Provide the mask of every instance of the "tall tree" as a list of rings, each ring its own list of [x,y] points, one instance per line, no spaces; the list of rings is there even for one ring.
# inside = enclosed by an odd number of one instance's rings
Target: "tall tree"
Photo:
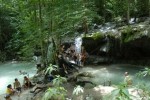
[[[18,40],[23,41],[23,45],[20,47],[20,54],[21,52],[24,57],[24,55],[29,56],[31,55],[35,48],[39,47],[41,50],[43,60],[44,59],[46,59],[46,53],[47,47],[45,47],[48,42],[50,38],[54,38],[56,43],[60,43],[57,41],[60,41],[61,37],[68,35],[75,32],[79,25],[85,24],[85,33],[87,33],[87,28],[88,24],[92,22],[92,16],[96,15],[96,13],[91,9],[92,5],[87,1],[83,4],[83,0],[76,0],[78,1],[72,0],[31,0],[27,1],[21,0],[14,0],[17,2],[13,3],[17,5],[13,8],[19,13],[18,20],[19,18],[18,33],[13,37],[20,37]]]
[[[126,0],[127,2],[127,24],[129,24],[130,16],[130,0]]]

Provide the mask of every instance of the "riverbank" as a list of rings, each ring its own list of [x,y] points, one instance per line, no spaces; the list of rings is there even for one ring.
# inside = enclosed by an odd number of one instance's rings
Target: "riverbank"
[[[86,100],[89,100],[86,98],[92,98],[97,100],[101,99],[102,100],[112,100],[112,98],[113,98],[117,95],[111,95],[113,92],[114,91],[118,89],[119,90],[117,87],[118,86],[106,86],[98,85],[92,88],[86,88],[89,86],[85,86],[84,88],[84,92],[83,93],[82,92],[80,96]],[[38,93],[35,97],[33,93],[31,93],[29,92],[33,89],[29,89],[24,91],[19,95],[21,96],[19,96],[16,94],[10,98],[12,98],[12,100],[42,100],[43,94],[44,96],[44,91],[43,91],[39,93]],[[143,90],[132,87],[130,88],[124,88],[128,90],[130,97],[131,95],[132,100],[140,100],[143,98],[139,96],[142,95],[144,91]],[[73,91],[74,87],[71,84],[67,83],[69,84],[65,85],[65,90],[66,88],[67,92],[66,100],[79,100],[79,97],[78,99],[77,96],[73,95]],[[4,95],[0,95],[0,100],[5,100],[4,97]],[[82,99],[80,99],[80,100],[84,100]],[[146,100],[148,99],[143,99]]]
[[[102,89],[108,87],[109,89],[108,82],[109,81],[111,81],[111,85],[110,88],[112,88],[112,85],[117,85],[121,82],[123,82],[124,76],[124,72],[128,71],[133,78],[134,82],[133,84],[136,86],[138,83],[143,81],[144,83],[149,84],[149,80],[143,78],[141,79],[137,79],[136,77],[136,73],[140,71],[141,71],[141,67],[133,65],[127,64],[108,64],[104,65],[90,65],[83,67],[79,70],[79,73],[86,72],[90,73],[93,77],[79,77],[80,80],[90,81],[97,84],[96,87],[88,83],[85,84],[84,88],[85,94],[84,92],[84,97],[85,97],[90,94],[94,95],[97,98],[101,98],[101,94],[105,94],[105,90],[100,91],[103,93],[97,92],[92,92],[94,91],[93,89],[97,87]],[[33,98],[32,97],[33,97],[34,94],[29,92],[33,89],[28,89],[30,90],[26,90],[21,93],[20,97],[16,96],[18,95],[12,97],[12,100],[31,100],[31,99],[32,98],[32,100],[39,100],[43,97],[44,91],[43,89],[43,91],[39,93]],[[69,82],[68,82],[63,85],[67,91],[67,97],[65,98],[73,98],[73,90],[76,85],[73,84]],[[0,96],[0,100],[5,100],[4,98],[4,94]],[[110,99],[105,99],[108,100]],[[139,99],[134,99],[137,100]],[[15,71],[14,72],[15,74]],[[103,86],[104,85],[106,86]],[[107,92],[107,89],[106,90]]]

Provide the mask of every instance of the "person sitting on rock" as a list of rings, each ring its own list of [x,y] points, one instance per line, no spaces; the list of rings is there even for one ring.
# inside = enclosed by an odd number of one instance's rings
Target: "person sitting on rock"
[[[23,82],[24,84],[23,85],[25,89],[29,88],[33,86],[28,77],[26,76],[24,76],[24,81]]]
[[[58,61],[59,71],[61,72],[61,76],[65,76],[65,74],[68,74],[67,69],[66,63],[61,53],[60,55],[59,53],[58,57]]]
[[[21,91],[21,85],[17,78],[15,78],[14,87],[15,90],[16,88],[16,92],[20,93]],[[19,94],[18,93],[18,95],[19,95]]]
[[[11,95],[14,95],[15,91],[15,89],[14,91],[11,84],[10,84],[7,86],[5,99],[8,100],[12,100],[11,97]]]

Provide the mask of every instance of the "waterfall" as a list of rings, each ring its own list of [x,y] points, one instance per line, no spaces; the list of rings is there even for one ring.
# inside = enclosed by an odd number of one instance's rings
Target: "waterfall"
[[[75,40],[75,52],[78,54],[82,53],[81,52],[82,39],[81,37],[77,37]]]
[[[105,38],[106,42],[100,49],[100,51],[107,52],[109,51],[110,45],[110,41],[108,37],[106,36]]]
[[[51,42],[48,47],[47,56],[48,62],[52,63],[53,62],[54,52],[54,44]]]

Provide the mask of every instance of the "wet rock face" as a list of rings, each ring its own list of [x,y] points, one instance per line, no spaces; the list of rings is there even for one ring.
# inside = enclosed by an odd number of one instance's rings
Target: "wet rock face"
[[[150,39],[148,35],[147,36],[145,35],[146,36],[141,36],[137,38],[131,40],[127,42],[121,42],[121,40],[117,38],[113,37],[110,38],[109,41],[107,41],[106,42],[105,37],[100,39],[94,40],[94,39],[89,37],[85,38],[83,38],[83,45],[88,53],[91,55],[94,55],[106,57],[110,56],[109,57],[125,59],[138,59],[149,58],[150,56]],[[101,49],[104,45],[108,44],[106,43],[109,42],[108,48],[109,48],[108,52],[105,52],[101,51]]]
[[[128,43],[124,44],[124,46],[122,48],[123,55],[122,56],[126,58],[135,58],[135,59],[139,58],[143,58],[150,57],[150,51],[149,53],[150,49],[150,38],[149,38],[145,36],[146,37],[142,37],[138,39],[131,41]]]
[[[86,50],[89,54],[89,55],[93,55],[103,57],[124,59],[139,59],[150,58],[150,36],[150,19],[148,18],[147,18],[142,21],[138,21],[138,23],[134,23],[129,26],[126,25],[122,26],[117,26],[117,24],[111,23],[105,23],[105,26],[99,25],[94,26],[93,31],[91,31],[96,33],[94,36],[93,38],[93,32],[91,36],[91,34],[89,34],[89,37],[85,37],[81,40],[83,40],[83,44],[82,44]],[[99,36],[97,33],[101,34]],[[108,40],[107,38],[108,36]]]
[[[101,53],[100,50],[100,48],[107,42],[103,39],[105,38],[99,39],[94,40],[94,39],[90,37],[87,37],[82,39],[83,43],[82,44],[87,52],[89,53],[87,54],[94,55],[99,55]]]

